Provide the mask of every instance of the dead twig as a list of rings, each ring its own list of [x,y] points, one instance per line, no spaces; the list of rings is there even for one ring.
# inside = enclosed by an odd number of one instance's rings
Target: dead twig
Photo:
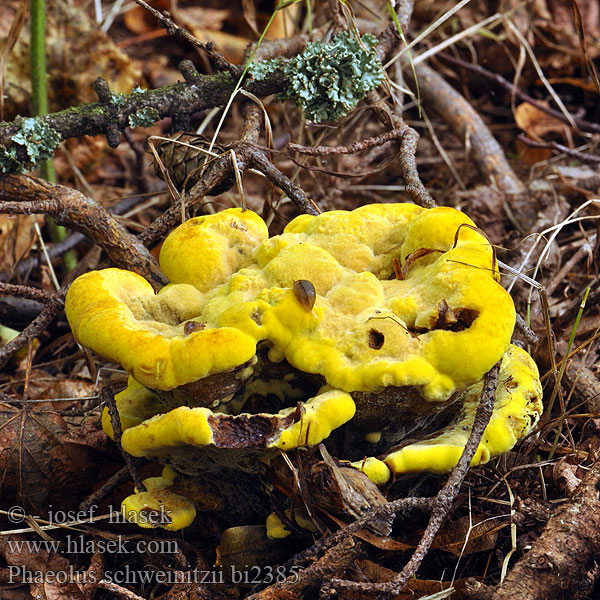
[[[337,531],[322,537],[311,546],[296,555],[281,565],[281,571],[287,572],[301,568],[297,573],[301,577],[305,570],[318,561],[321,554],[325,556],[337,556],[343,553],[343,549],[348,547],[347,541],[354,533],[367,528],[372,524],[380,520],[390,524],[399,513],[407,513],[412,510],[419,510],[423,511],[430,510],[435,500],[434,498],[411,498],[403,498],[386,503],[374,509],[366,515],[349,524]],[[269,591],[287,591],[292,589],[296,592],[300,591],[296,585],[296,575],[289,577],[284,581],[264,589],[262,596],[257,593],[246,599],[257,600],[270,597],[265,594]],[[313,577],[309,576],[308,580],[314,581]]]
[[[522,334],[527,342],[532,345],[537,345],[539,342],[539,336],[528,326],[526,322],[520,314],[516,312],[516,327]]]
[[[569,148],[563,145],[553,141],[545,142],[538,142],[529,138],[524,134],[519,134],[517,138],[520,141],[531,147],[535,148],[552,149],[582,161],[587,162],[600,163],[600,156],[594,155]]]
[[[26,346],[32,339],[46,331],[49,326],[61,311],[64,307],[64,296],[67,291],[61,290],[47,301],[45,307],[35,319],[18,335],[0,349],[0,366],[3,366],[8,359],[15,353]]]
[[[113,390],[111,384],[105,384],[100,391],[100,402],[107,406],[113,431],[114,440],[121,452],[125,460],[132,479],[138,492],[147,491],[140,477],[138,467],[140,462],[122,449],[121,440],[123,432]]]
[[[438,112],[444,121],[449,124],[459,137],[470,142],[473,157],[485,179],[490,180],[503,192],[508,195],[519,196],[525,192],[524,185],[516,175],[506,159],[503,149],[494,137],[481,117],[467,100],[428,65],[421,63],[415,67],[423,102]],[[519,212],[523,213],[523,208],[519,203]]]
[[[288,143],[288,150],[311,156],[326,156],[336,154],[352,154],[366,150],[376,146],[379,146],[403,136],[404,132],[400,130],[392,130],[385,133],[350,145],[334,146],[315,146],[311,147],[293,143]]]
[[[265,155],[260,152],[251,152],[251,165],[257,170],[261,172],[280,189],[285,192],[289,199],[297,205],[301,212],[308,214],[317,215],[320,211],[313,201],[308,198],[300,187],[294,183],[283,173],[270,162]]]
[[[381,123],[393,130],[401,131],[401,143],[399,149],[399,161],[401,173],[405,183],[407,192],[415,204],[428,209],[437,205],[419,178],[416,162],[416,150],[419,137],[416,131],[408,126],[400,117],[392,113],[383,99],[378,92],[370,92],[367,96],[366,101]]]
[[[247,597],[246,600],[270,600],[278,597],[278,593],[285,592],[293,594],[301,594],[306,588],[319,586],[324,581],[352,566],[355,560],[361,556],[361,544],[352,537],[347,537],[338,544],[329,549],[322,557],[312,563],[304,569],[280,582]]]
[[[100,488],[96,490],[81,502],[79,506],[79,511],[84,512],[88,512],[93,507],[99,505],[101,501],[108,497],[113,490],[123,483],[131,479],[131,477],[129,465],[125,465],[105,482]]]
[[[236,79],[227,73],[218,77],[200,74],[195,69],[190,61],[184,61],[180,68],[185,82],[141,92],[133,92],[129,95],[116,95],[111,92],[106,82],[99,78],[94,86],[100,102],[87,104],[71,108],[39,118],[41,122],[58,133],[62,140],[89,135],[106,135],[109,145],[114,148],[119,144],[121,131],[130,126],[131,118],[135,123],[136,115],[146,115],[148,125],[166,117],[186,120],[186,116],[205,109],[227,104],[235,87]],[[261,97],[283,91],[287,83],[279,70],[259,81],[251,80],[244,85],[244,89],[256,96]],[[12,148],[16,149],[17,160],[29,164],[30,160],[25,147],[14,142],[13,137],[22,128],[22,121],[18,120],[8,123],[0,123],[0,144],[8,150]],[[243,95],[237,95],[234,101],[239,102]]]
[[[253,102],[245,101],[242,110],[244,121],[244,128],[239,142],[232,144],[231,148],[234,152],[238,170],[241,175],[250,165],[261,172],[287,194],[290,199],[294,202],[301,212],[317,215],[319,211],[312,201],[308,199],[300,187],[295,184],[269,161],[265,153],[257,144],[263,117],[260,108]],[[227,152],[212,161],[208,164],[202,177],[187,193],[184,199],[184,211],[189,211],[200,206],[208,192],[220,184],[229,177],[233,168],[232,152]],[[149,226],[143,233],[138,236],[138,240],[144,244],[149,245],[166,234],[181,219],[182,209],[180,204],[174,204]]]
[[[105,589],[119,598],[126,600],[145,600],[144,598],[138,595],[132,591],[117,584],[113,582],[105,580],[101,580],[94,585],[99,588]]]
[[[492,72],[479,65],[465,61],[449,54],[441,52],[439,56],[448,62],[467,69],[479,75],[495,82],[522,100],[534,106],[545,113],[554,117],[570,125],[569,121],[562,112],[553,109],[543,102],[536,99],[522,91],[500,75]],[[600,124],[587,121],[580,118],[575,115],[571,115],[572,120],[582,131],[600,132]]]
[[[572,305],[562,312],[557,318],[554,323],[554,328],[563,329],[572,325],[572,322],[580,310],[581,298],[574,297],[572,301]],[[586,302],[587,309],[600,303],[600,287],[598,287],[589,293]]]
[[[82,233],[104,249],[113,263],[117,266],[137,273],[148,280],[156,290],[168,283],[158,264],[143,244],[122,225],[104,208],[78,191],[64,186],[54,184],[28,176],[9,175],[0,178],[0,213],[11,214],[44,214],[53,216],[57,223]]]
[[[533,543],[530,550],[516,563],[501,585],[493,588],[473,579],[468,580],[464,597],[473,600],[551,600],[566,598],[575,600],[591,593],[595,581],[600,573],[594,566],[600,555],[600,504],[597,499],[600,486],[600,461],[596,461],[584,478],[569,501],[560,506],[549,520],[543,532]]]
[[[237,78],[241,75],[242,69],[239,65],[235,65],[226,59],[224,55],[215,49],[212,43],[203,43],[185,29],[174,22],[167,11],[161,12],[147,4],[144,0],[135,0],[136,3],[154,16],[166,30],[169,35],[178,35],[207,54],[215,66],[219,71],[227,71]]]
[[[47,303],[51,301],[55,296],[43,290],[29,286],[4,283],[0,283],[0,295],[2,294],[20,297],[38,301],[38,302]]]
[[[56,259],[68,251],[79,245],[83,240],[87,239],[85,235],[81,233],[75,232],[70,234],[63,240],[54,243],[48,246],[47,251],[48,255],[51,260]],[[37,256],[31,256],[26,259],[13,266],[10,271],[0,271],[0,281],[4,281],[10,279],[15,274],[21,278],[39,265],[40,261]],[[115,206],[110,208],[110,212],[115,215],[122,215],[145,199],[143,195],[139,196],[127,197],[118,202]]]

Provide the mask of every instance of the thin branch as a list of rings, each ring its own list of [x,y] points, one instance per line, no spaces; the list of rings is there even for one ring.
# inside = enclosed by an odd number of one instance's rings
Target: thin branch
[[[407,513],[412,510],[419,510],[423,511],[430,510],[435,502],[435,498],[420,498],[411,497],[402,498],[380,505],[367,514],[337,531],[321,538],[310,547],[297,554],[280,566],[282,572],[297,571],[298,567],[308,570],[320,554],[329,555],[332,550],[334,555],[338,555],[340,550],[348,547],[347,540],[355,533],[361,530],[366,529],[378,522],[384,521],[390,524],[400,512]],[[297,575],[293,575],[282,582],[277,583],[265,589],[264,592],[270,591],[274,593],[285,590],[292,590],[299,591],[296,585]],[[269,597],[256,593],[245,600],[256,600]],[[299,571],[299,576],[305,571]],[[374,529],[380,529],[375,525]]]
[[[100,102],[73,107],[37,119],[57,132],[63,140],[86,135],[106,135],[109,143],[113,147],[119,144],[121,131],[130,126],[130,117],[135,121],[136,115],[143,117],[145,127],[165,117],[178,118],[182,115],[187,115],[209,108],[226,105],[234,89],[236,81],[229,73],[219,73],[215,75],[202,75],[188,69],[182,68],[186,81],[169,86],[128,94],[112,94],[105,81],[98,79],[95,88]],[[281,72],[278,70],[261,81],[251,80],[243,88],[256,96],[261,97],[285,90],[286,82]],[[19,118],[12,122],[0,125],[0,146],[4,146],[6,150],[16,149],[18,160],[29,164],[29,158],[24,145],[16,144],[12,138],[22,128],[23,120]],[[238,101],[244,96],[238,95],[234,101]]]
[[[459,137],[470,142],[472,155],[485,179],[492,180],[501,191],[510,195],[522,195],[525,191],[524,186],[509,164],[502,148],[492,134],[482,118],[467,100],[428,65],[423,63],[416,66],[420,89],[423,101],[439,113],[443,120],[448,123]]]
[[[531,139],[524,134],[519,134],[517,138],[520,141],[533,148],[552,149],[560,152],[577,159],[587,162],[600,163],[600,156],[582,152],[574,149],[569,148],[563,145],[553,141],[545,142],[538,142]]]
[[[287,195],[302,212],[307,214],[316,215],[320,213],[320,211],[313,201],[309,199],[300,187],[294,183],[283,173],[276,168],[266,157],[262,152],[254,151],[251,157],[251,163],[254,168],[261,172]]]
[[[98,505],[116,489],[120,485],[131,479],[130,469],[128,465],[125,465],[113,475],[98,489],[93,492],[86,498],[81,503],[78,510],[82,512],[88,512],[93,507]]]
[[[10,357],[28,344],[30,340],[46,331],[49,326],[64,307],[64,297],[65,291],[61,291],[58,295],[51,298],[38,316],[17,336],[0,348],[0,367],[3,366]]]
[[[561,111],[554,110],[544,103],[525,93],[500,75],[492,72],[476,64],[468,62],[445,53],[440,53],[439,56],[451,63],[467,69],[483,77],[495,82],[519,98],[534,106],[545,113],[563,121],[562,122],[569,123],[569,121]],[[575,115],[571,115],[572,120],[581,130],[594,132],[596,133],[600,132],[600,126],[598,123],[590,122],[580,118]]]
[[[498,600],[560,600],[567,598],[574,600],[584,597],[592,597],[594,584],[600,573],[596,566],[600,550],[600,504],[597,499],[600,486],[600,461],[596,461],[575,491],[572,498],[556,509],[541,535],[531,544],[531,548],[514,566],[501,585],[495,587],[487,586],[474,579],[468,579],[464,597],[469,600],[481,599]]]
[[[81,232],[105,250],[113,263],[117,266],[138,273],[149,281],[155,289],[159,289],[168,282],[158,264],[143,244],[139,241],[104,208],[78,191],[64,186],[54,184],[28,176],[8,175],[0,178],[0,212],[7,214],[42,214],[51,215],[60,224]]]
[[[51,302],[55,297],[54,295],[40,289],[28,286],[5,283],[0,283],[0,295],[8,295],[35,300],[39,302],[46,303]]]
[[[526,322],[520,314],[516,312],[516,327],[522,334],[528,343],[532,345],[536,345],[539,341],[539,336],[528,326]]]
[[[416,131],[408,126],[403,119],[392,112],[378,92],[373,91],[367,95],[366,101],[381,123],[393,130],[402,132],[402,140],[399,151],[400,170],[406,186],[406,190],[415,204],[429,209],[437,205],[419,178],[416,162],[416,149],[419,137]]]
[[[404,135],[404,131],[394,129],[378,136],[372,137],[350,145],[332,146],[305,146],[294,143],[288,143],[288,150],[311,156],[326,156],[336,154],[354,154],[369,149],[373,147],[380,146],[388,142],[399,138]]]
[[[53,260],[61,256],[66,252],[74,248],[87,238],[83,233],[74,232],[70,234],[63,240],[49,245],[47,250],[49,258]],[[26,259],[11,267],[10,271],[0,271],[0,282],[8,280],[15,274],[20,278],[24,277],[28,273],[33,269],[37,268],[40,261],[38,256],[31,256]],[[145,199],[144,196],[125,197],[114,206],[110,208],[110,212],[115,215],[122,215]]]
[[[114,582],[103,579],[94,584],[96,587],[104,589],[110,592],[115,597],[121,598],[124,600],[146,600],[132,591],[119,585]]]
[[[124,458],[133,481],[138,492],[147,491],[138,472],[138,466],[139,462],[122,448],[121,441],[123,432],[114,394],[111,384],[105,384],[100,391],[100,402],[107,406],[113,431],[113,438]]]
[[[174,22],[167,11],[161,12],[147,4],[144,0],[135,0],[136,3],[150,13],[157,19],[170,35],[178,35],[193,45],[206,52],[212,62],[219,71],[227,71],[237,78],[241,75],[242,71],[241,67],[228,61],[223,54],[215,49],[212,43],[203,43],[186,30]]]

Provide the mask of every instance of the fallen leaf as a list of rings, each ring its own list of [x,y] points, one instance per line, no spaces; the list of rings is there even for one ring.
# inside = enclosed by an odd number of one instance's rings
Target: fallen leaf
[[[22,536],[0,536],[0,552],[9,567],[18,567],[21,572],[25,571],[35,580],[30,585],[30,597],[42,600],[84,600],[84,596],[75,582],[69,580],[69,575],[78,573],[68,559],[54,552],[50,552],[42,546],[36,547],[34,551],[26,544],[28,540]],[[19,574],[15,573],[15,584],[19,579]],[[58,583],[57,580],[62,581],[66,578],[66,582]],[[2,589],[3,598],[5,597]]]
[[[432,548],[440,549],[458,555],[493,550],[496,545],[498,531],[508,526],[507,520],[504,516],[492,519],[472,516],[471,521],[467,515],[458,519],[448,521],[434,540]]]
[[[257,37],[260,35],[258,28],[256,16],[256,11],[253,0],[242,0],[242,9],[244,18],[246,22],[250,27]]]
[[[528,136],[537,141],[543,141],[543,137],[548,133],[557,132],[564,136],[569,127],[564,122],[555,117],[544,112],[535,106],[527,102],[523,102],[517,106],[514,114],[515,122],[519,128],[523,130]]]
[[[225,574],[237,571],[253,572],[255,567],[284,562],[287,557],[286,555],[289,542],[285,540],[274,540],[267,538],[265,525],[247,525],[228,528],[223,533],[217,549],[216,564],[223,569]],[[255,571],[260,574],[260,568]]]
[[[36,222],[41,225],[43,222],[43,217],[34,215],[23,215],[11,216],[4,214],[0,214],[0,271],[10,270],[16,267],[19,261],[27,257],[36,241],[36,237],[34,226]]]
[[[566,495],[571,496],[580,483],[583,473],[579,473],[580,469],[578,465],[573,463],[573,457],[564,457],[557,462],[553,467],[552,471],[554,480],[557,486],[564,491]]]
[[[7,404],[0,404],[0,450],[1,498],[4,505],[10,506],[18,503],[34,514],[43,513],[51,504],[63,510],[74,508],[88,491],[97,478],[101,467],[106,464],[106,455],[87,445],[87,440],[74,437],[64,419],[56,413],[41,409],[22,408]]]

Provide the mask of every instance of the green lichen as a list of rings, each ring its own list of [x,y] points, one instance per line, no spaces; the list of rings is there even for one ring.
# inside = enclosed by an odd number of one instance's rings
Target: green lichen
[[[262,81],[280,67],[284,64],[282,58],[275,58],[254,63],[249,66],[248,71],[249,75],[256,81]]]
[[[13,142],[24,147],[29,160],[19,160],[15,146],[8,148],[0,145],[0,172],[4,173],[15,172],[23,172],[52,157],[56,148],[60,143],[62,138],[59,133],[40,117],[23,119],[20,129],[10,138]]]
[[[125,103],[127,99],[127,95],[119,93],[111,92],[110,94],[111,100],[111,104],[112,104],[119,109],[122,108]]]
[[[27,118],[17,133],[12,136],[11,140],[20,145],[25,146],[30,162],[34,165],[49,159],[53,156],[55,148],[60,144],[62,138],[59,133],[40,118]]]
[[[357,106],[358,102],[369,92],[375,89],[384,81],[385,72],[374,51],[377,41],[374,36],[367,34],[363,36],[361,41],[342,32],[326,43],[320,42],[309,43],[303,53],[287,61],[283,69],[289,85],[283,97],[291,99],[302,108],[307,118],[316,123],[327,121],[335,122]],[[258,62],[248,70],[255,79],[261,80],[281,66],[280,59]]]
[[[121,109],[125,104],[131,95],[138,95],[143,94],[147,92],[147,90],[142,88],[138,85],[132,89],[131,94],[128,94],[112,92],[110,94],[111,105],[112,103],[117,109]]]
[[[138,127],[149,127],[155,123],[160,117],[158,110],[153,107],[144,107],[137,110],[134,114],[130,114],[128,117],[129,126],[133,128]]]
[[[20,162],[17,157],[16,148],[13,147],[9,149],[0,144],[0,173],[23,172],[24,169],[23,166]]]

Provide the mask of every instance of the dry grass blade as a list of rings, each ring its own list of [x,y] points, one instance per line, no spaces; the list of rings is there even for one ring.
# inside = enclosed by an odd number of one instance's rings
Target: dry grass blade
[[[578,0],[571,0],[571,4],[573,13],[573,19],[577,33],[585,59],[586,68],[590,77],[591,77],[597,92],[600,96],[600,82],[598,72],[594,62],[590,55],[583,19],[579,6]]]

